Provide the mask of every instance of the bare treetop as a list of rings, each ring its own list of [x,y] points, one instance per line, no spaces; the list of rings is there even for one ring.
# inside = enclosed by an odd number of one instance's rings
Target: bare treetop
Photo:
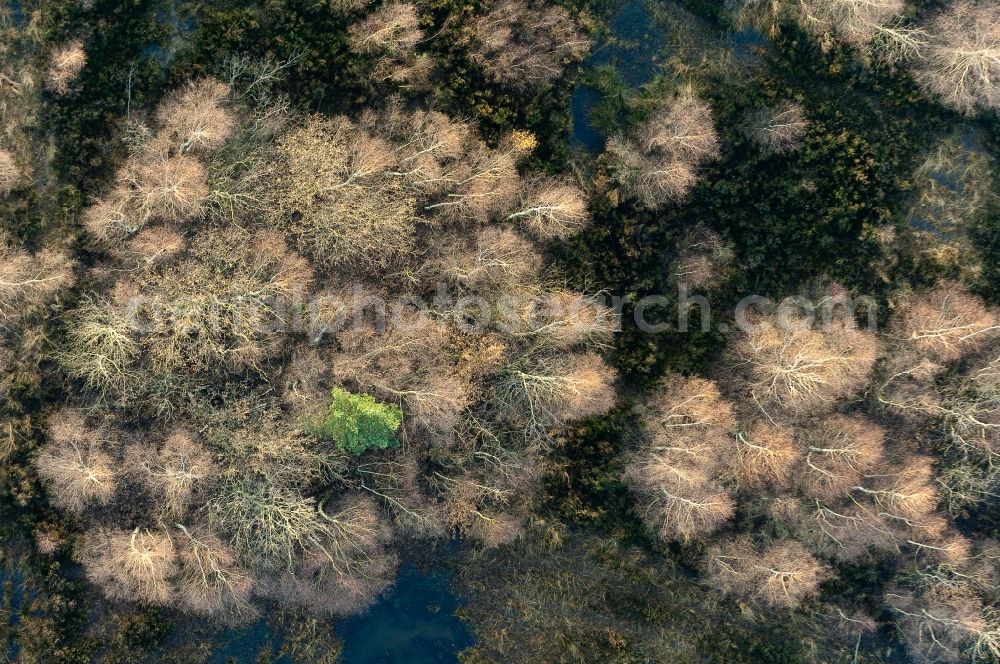
[[[591,41],[574,23],[568,11],[562,7],[519,0],[497,0],[487,3],[488,11],[473,22],[471,30],[471,58],[490,78],[517,87],[548,84],[560,77],[566,64],[582,59],[591,48]]]
[[[71,84],[78,76],[87,62],[87,57],[82,40],[76,40],[55,48],[51,56],[50,65],[45,74],[46,87],[58,94],[64,94],[68,92]]]
[[[656,111],[636,129],[632,137],[616,136],[607,141],[606,152],[610,169],[627,194],[648,207],[656,209],[669,201],[683,199],[697,180],[697,169],[705,163],[715,159],[719,156],[718,138],[713,122],[710,108],[694,96],[692,91],[688,89]]]
[[[933,36],[924,57],[917,65],[917,79],[930,91],[940,96],[945,104],[965,113],[1000,109],[1000,7],[989,1],[957,0],[930,21],[925,30]]]

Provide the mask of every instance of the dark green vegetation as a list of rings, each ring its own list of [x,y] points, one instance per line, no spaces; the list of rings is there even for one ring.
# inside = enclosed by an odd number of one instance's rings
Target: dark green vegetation
[[[666,372],[704,373],[721,352],[732,304],[750,292],[778,299],[827,278],[874,299],[884,324],[895,288],[961,277],[961,262],[924,251],[906,221],[914,194],[913,174],[934,145],[965,121],[926,95],[901,69],[864,67],[846,46],[824,50],[792,24],[784,27],[752,66],[708,67],[697,78],[700,94],[712,107],[722,152],[684,202],[656,211],[642,210],[620,196],[600,162],[571,150],[569,100],[580,73],[573,68],[555,84],[529,93],[511,91],[484,78],[470,62],[460,35],[478,4],[461,0],[419,2],[421,27],[436,37],[423,47],[438,60],[430,92],[440,110],[475,121],[488,141],[515,129],[530,131],[540,141],[529,165],[558,173],[569,160],[578,172],[595,175],[594,223],[584,235],[551,246],[557,272],[579,290],[604,291],[625,297],[625,323],[609,354],[622,376],[620,405],[608,415],[562,431],[547,462],[545,491],[524,542],[462,558],[457,586],[470,605],[462,611],[479,640],[464,656],[467,662],[548,661],[651,662],[671,653],[671,662],[850,662],[855,641],[826,639],[833,623],[807,605],[792,612],[767,612],[734,602],[697,583],[699,550],[655,541],[636,516],[617,460],[637,439],[633,403]],[[76,37],[85,41],[89,61],[69,95],[42,94],[41,112],[30,132],[36,144],[53,146],[52,171],[35,187],[21,189],[4,203],[2,226],[26,247],[64,246],[87,263],[76,220],[86,200],[105,184],[126,156],[120,142],[130,112],[154,106],[171,88],[237,54],[286,64],[278,87],[298,108],[351,115],[392,91],[392,85],[367,85],[368,62],[347,47],[347,22],[324,0],[211,1],[97,0],[91,5],[67,0],[24,1],[22,11],[39,11],[40,50]],[[216,645],[234,638],[232,632],[198,623],[172,611],[107,604],[92,592],[73,560],[78,525],[50,507],[28,462],[51,405],[72,388],[45,357],[51,341],[63,334],[56,314],[76,297],[72,292],[44,318],[39,336],[21,338],[0,429],[0,587],[1,647],[24,661],[88,662],[207,661]],[[334,388],[329,413],[307,421],[310,432],[355,454],[394,447],[402,415],[397,407]],[[688,236],[708,229],[732,252],[717,282],[690,293],[706,297],[715,315],[712,329],[676,329],[677,281],[671,269]],[[658,99],[680,87],[685,56],[666,52],[664,70],[641,88],[631,88],[610,68],[586,73],[602,96],[593,121],[603,129],[634,126],[650,115]],[[259,660],[334,661],[339,651],[328,622],[294,612],[275,613]],[[756,107],[791,98],[808,108],[810,124],[799,151],[766,155],[746,136],[746,118]],[[970,288],[993,304],[1000,304],[1000,209],[995,205],[975,222],[972,238],[983,264]],[[893,570],[874,564],[845,565],[821,588],[821,599],[848,597],[871,609]],[[862,641],[857,662],[906,661],[892,631],[884,627]],[[604,31],[615,10],[607,0],[564,2],[593,33]],[[634,304],[646,295],[666,295],[646,316],[669,322],[666,332],[650,335],[631,325]],[[709,35],[728,29],[716,2],[686,2]],[[971,513],[962,527],[996,536],[996,515]],[[988,151],[1000,159],[1000,119],[981,120]],[[921,440],[932,449],[937,431],[925,431]],[[734,520],[751,524],[759,515],[738,513]],[[887,228],[897,235],[891,247],[883,239]]]

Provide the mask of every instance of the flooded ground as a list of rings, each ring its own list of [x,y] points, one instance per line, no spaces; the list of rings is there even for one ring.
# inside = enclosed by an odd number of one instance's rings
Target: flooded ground
[[[367,612],[338,623],[337,633],[343,644],[342,664],[425,664],[457,662],[460,651],[474,644],[474,639],[470,631],[454,613],[460,606],[460,599],[450,590],[450,574],[441,569],[426,572],[413,567],[403,567],[395,585],[383,598]]]
[[[463,602],[451,590],[451,574],[443,567],[427,570],[406,564],[400,571],[396,582],[377,603],[364,613],[342,620],[328,622],[342,646],[340,661],[344,664],[438,664],[458,662],[458,653],[476,643],[473,635],[455,613]],[[253,624],[224,631],[216,640],[206,664],[220,664],[266,661],[276,664],[290,664],[291,658],[280,653],[287,650],[285,635],[269,621],[261,620]]]
[[[739,76],[759,63],[759,55],[770,46],[769,40],[753,27],[743,27],[734,31],[707,22],[675,3],[652,3],[645,0],[631,0],[622,4],[609,23],[606,35],[597,41],[590,55],[583,63],[584,72],[583,81],[574,91],[571,101],[573,145],[595,155],[603,151],[608,135],[625,119],[623,111],[638,90],[663,75],[679,84],[707,75]]]
[[[666,41],[666,34],[654,25],[644,0],[626,2],[617,12],[609,25],[610,33],[603,42],[598,42],[583,65],[586,70],[592,71],[600,67],[613,67],[624,84],[632,88],[638,87],[650,80],[656,71],[656,54]],[[594,125],[591,115],[600,100],[600,94],[594,87],[584,84],[575,90],[571,100],[574,143],[595,155],[603,150],[606,138]]]

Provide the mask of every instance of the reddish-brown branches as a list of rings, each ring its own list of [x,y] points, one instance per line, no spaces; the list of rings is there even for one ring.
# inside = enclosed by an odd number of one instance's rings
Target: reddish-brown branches
[[[189,528],[178,524],[176,536],[177,559],[176,596],[176,602],[186,609],[198,615],[220,618],[225,621],[240,622],[255,616],[258,611],[249,603],[256,583],[239,565],[231,548],[203,527]]]
[[[673,466],[661,456],[654,455],[629,467],[627,475],[637,486],[645,488],[640,491],[639,511],[644,521],[663,539],[678,539],[686,542],[708,536],[727,522],[734,515],[735,505],[729,493],[713,485],[697,470]]]
[[[966,113],[1000,108],[1000,12],[996,4],[982,0],[957,0],[930,21],[926,29],[932,36],[917,69],[917,79],[930,91],[940,96],[946,105]]]
[[[179,223],[200,217],[213,193],[209,188],[206,168],[194,155],[203,156],[222,146],[233,131],[236,119],[223,103],[229,94],[229,88],[215,79],[202,79],[191,83],[168,98],[156,113],[156,131],[140,126],[135,133],[140,137],[134,153],[117,175],[115,183],[111,191],[84,212],[83,221],[85,227],[98,242],[113,248],[148,223],[156,221]]]
[[[688,90],[658,111],[638,128],[633,138],[615,137],[608,141],[607,152],[611,170],[627,194],[635,198],[648,207],[655,208],[669,201],[684,198],[696,181],[698,167],[719,155],[718,139],[712,120],[711,109]]]
[[[842,320],[811,327],[805,321],[776,315],[749,326],[730,342],[731,364],[741,374],[743,386],[753,401],[766,410],[809,410],[828,406],[838,399],[853,394],[866,382],[876,358],[877,343],[874,335],[858,329],[852,320]]]
[[[200,442],[190,432],[176,431],[167,437],[158,453],[153,455],[145,445],[131,449],[132,462],[142,482],[149,488],[168,517],[176,519],[184,515],[195,497],[195,492],[214,481],[218,471],[209,453]]]
[[[728,466],[726,474],[734,480],[738,486],[757,491],[765,486],[786,487],[790,481],[793,469],[802,457],[802,452],[788,429],[766,422],[758,421],[748,431],[736,433],[734,451],[724,462]]]
[[[387,2],[350,29],[349,36],[351,46],[355,51],[365,54],[386,54],[396,56],[407,56],[422,38],[422,33],[419,27],[419,18],[413,5],[403,2]]]
[[[497,0],[488,4],[486,13],[477,18],[471,26],[471,58],[491,79],[517,87],[549,84],[561,76],[566,63],[582,59],[590,49],[592,41],[576,27],[568,11],[561,7],[517,0]]]
[[[81,558],[88,576],[109,598],[126,601],[136,601],[153,604],[166,604],[173,599],[173,590],[170,581],[176,569],[174,543],[166,533],[137,529],[132,531],[122,530],[104,530],[92,531],[87,534]]]
[[[232,133],[235,123],[234,115],[224,105],[230,93],[229,87],[216,79],[206,78],[190,82],[170,96],[157,110],[156,119],[161,128],[158,140],[168,142],[181,153],[193,152],[204,153],[221,147]]]
[[[103,411],[127,425],[126,454],[106,442],[57,448],[55,432],[38,457],[39,472],[52,496],[91,521],[82,562],[110,597],[166,604],[197,614],[241,622],[255,615],[254,599],[268,596],[321,611],[347,613],[366,607],[388,583],[396,562],[388,547],[393,535],[428,537],[457,532],[488,547],[509,543],[521,533],[542,478],[542,451],[557,426],[606,412],[613,404],[615,374],[592,349],[608,343],[616,320],[598,300],[546,285],[542,255],[520,226],[540,240],[567,237],[587,221],[585,194],[563,180],[541,179],[522,190],[518,164],[538,142],[528,132],[513,132],[493,147],[478,139],[473,128],[433,111],[413,111],[397,101],[353,119],[314,116],[292,126],[260,116],[236,119],[242,103],[217,81],[202,79],[168,96],[147,127],[129,126],[130,155],[108,194],[84,213],[84,224],[101,248],[91,284],[67,319],[57,360]],[[405,53],[416,41],[416,12],[408,5],[388,4],[351,32],[357,49]],[[379,401],[395,424],[368,449],[344,444],[352,426],[365,427],[371,397]],[[114,512],[107,508],[117,482],[150,499]],[[228,186],[237,180],[247,204],[227,208]],[[245,63],[233,64],[233,81],[254,73]],[[319,276],[308,259],[288,250],[290,240],[316,260]],[[334,387],[359,395],[357,400],[332,399]],[[310,427],[319,412],[336,425]],[[317,282],[323,296],[308,298]],[[121,517],[114,531],[100,528]]]
[[[610,310],[600,302],[568,291],[544,291],[537,293],[532,290],[526,290],[518,293],[508,294],[501,306],[509,304],[509,310],[501,313],[500,329],[515,339],[529,341],[549,349],[570,349],[583,345],[601,345],[610,339],[617,326],[617,320]]]
[[[995,611],[986,606],[979,592],[967,576],[956,575],[928,575],[916,589],[896,589],[886,595],[886,601],[894,615],[897,625],[904,636],[914,657],[923,662],[951,662],[986,661],[1000,659],[1000,619]]]
[[[957,284],[945,283],[932,290],[912,294],[902,304],[893,322],[891,333],[922,357],[941,362],[949,362],[978,347],[1000,332],[1000,322],[995,312],[989,310],[980,299],[970,294]]]
[[[780,154],[796,148],[800,143],[808,127],[803,107],[799,104],[794,102],[786,102],[777,106],[762,109],[753,115],[750,120],[750,134],[766,153]]]
[[[798,543],[793,541],[777,543],[762,551],[744,539],[735,539],[716,547],[709,555],[709,568],[712,582],[728,592],[744,596],[774,607],[792,608],[817,591],[819,584],[827,573],[826,568]]]
[[[695,228],[684,236],[678,244],[679,254],[673,266],[673,278],[679,287],[710,288],[716,285],[730,273],[735,252],[715,233],[703,228]]]
[[[82,416],[71,411],[61,411],[50,419],[47,442],[40,449],[35,459],[35,466],[49,493],[50,498],[63,509],[80,513],[91,504],[107,504],[113,496],[118,482],[118,469],[113,459],[102,431],[89,428]]]
[[[403,184],[402,179],[389,173],[394,161],[390,144],[344,118],[326,120],[316,117],[284,136],[278,147],[278,161],[274,176],[276,212],[282,225],[286,225],[297,237],[299,246],[322,264],[335,267],[349,265],[383,267],[411,252],[416,225],[415,197]]]
[[[851,417],[837,414],[831,415],[800,431],[798,438],[805,456],[796,478],[798,484],[807,495],[827,499],[843,497],[859,482],[862,474],[871,470],[882,460],[884,432],[881,428],[859,416]]]
[[[52,300],[59,291],[72,283],[74,262],[61,252],[44,249],[33,255],[15,249],[9,245],[4,234],[0,231],[0,329],[14,324],[33,309]]]
[[[503,374],[497,377],[494,389],[495,404],[507,418],[529,428],[542,431],[573,421],[595,416],[605,412],[614,405],[613,383],[616,373],[595,353],[551,356],[527,356],[505,368]]]
[[[542,263],[542,257],[529,241],[510,228],[489,227],[479,231],[471,243],[465,236],[451,237],[439,247],[440,254],[426,263],[431,279],[443,279],[465,290],[486,294],[500,293],[533,283],[536,279]]]
[[[82,41],[77,40],[57,47],[51,55],[50,65],[45,74],[46,87],[58,94],[64,94],[69,91],[70,85],[79,75],[86,63],[87,58]]]
[[[533,235],[541,240],[564,239],[580,231],[590,221],[585,194],[577,187],[571,184],[551,179],[541,179],[525,189],[517,207],[506,217],[523,225]]]
[[[112,297],[86,298],[72,315],[67,342],[57,358],[68,372],[119,404],[142,402],[159,410],[169,409],[179,395],[172,387],[196,374],[238,371],[255,366],[278,353],[291,331],[286,312],[304,297],[312,282],[312,270],[303,258],[287,250],[279,239],[267,234],[250,236],[230,231],[199,235],[182,262],[133,273],[134,281],[118,282]],[[142,395],[145,389],[161,389],[154,403]]]
[[[735,423],[730,406],[722,400],[715,385],[703,379],[674,376],[665,380],[663,392],[651,403],[642,421],[647,438],[643,447],[627,460],[625,475],[640,496],[639,510],[645,521],[664,538],[689,540],[706,536],[724,524],[733,515],[734,503],[730,495],[715,482],[716,470],[722,460],[721,451],[730,442]]]

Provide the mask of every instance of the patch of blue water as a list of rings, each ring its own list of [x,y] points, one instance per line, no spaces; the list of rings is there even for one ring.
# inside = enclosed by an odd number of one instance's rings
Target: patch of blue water
[[[412,566],[402,569],[393,587],[374,605],[366,612],[338,622],[336,632],[343,645],[341,664],[434,664],[458,662],[458,652],[475,644],[473,635],[454,613],[460,606],[460,599],[451,591],[449,574],[441,568],[427,573]]]

